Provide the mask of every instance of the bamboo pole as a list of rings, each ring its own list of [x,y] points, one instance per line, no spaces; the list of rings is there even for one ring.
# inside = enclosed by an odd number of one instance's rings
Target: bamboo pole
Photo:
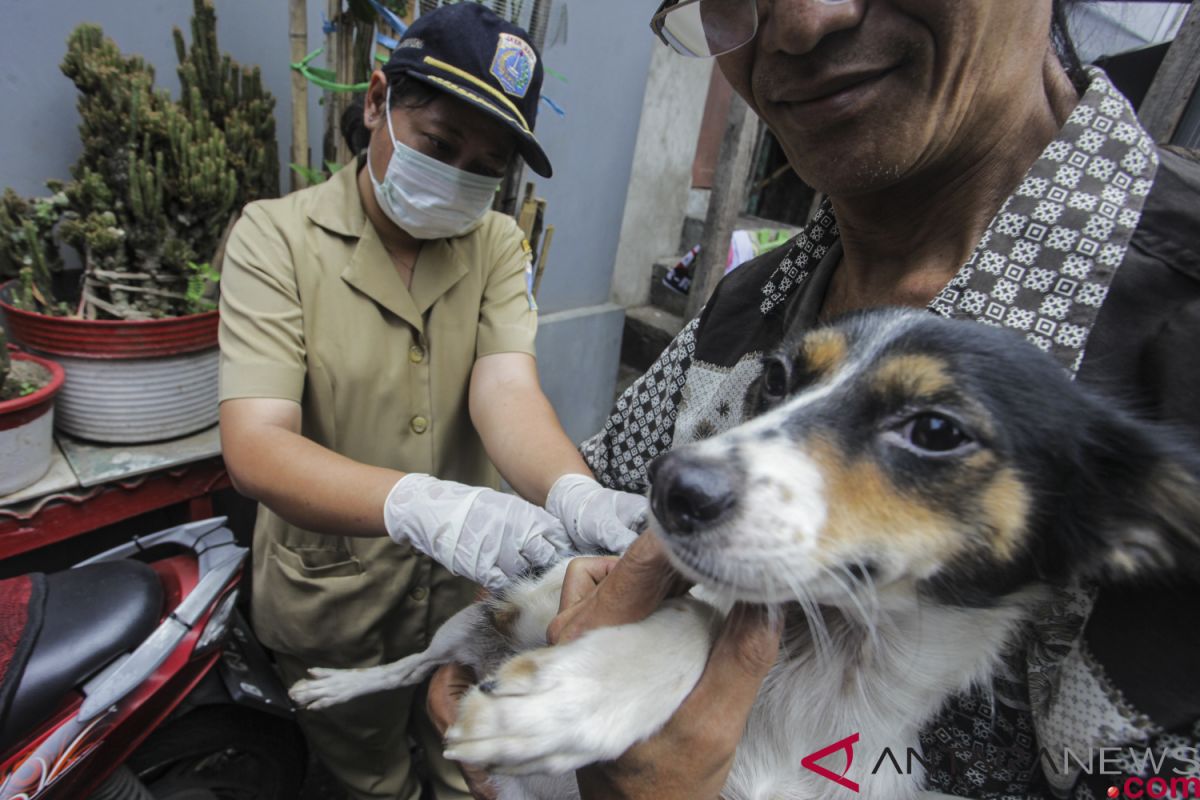
[[[307,95],[307,82],[305,77],[294,69],[291,74],[291,106],[292,138],[290,156],[291,162],[306,168],[310,167]],[[289,34],[291,63],[299,63],[307,54],[307,0],[289,0]],[[291,169],[291,186],[293,190],[304,188],[307,184],[303,176]]]
[[[1162,143],[1170,143],[1191,98],[1195,95],[1200,84],[1200,0],[1193,0],[1181,28],[1169,48],[1139,109],[1139,117],[1144,127],[1155,141]]]
[[[340,109],[337,92],[326,91],[324,97],[325,120],[321,161],[336,161],[337,145],[339,138]],[[332,31],[325,34],[325,61],[327,68],[337,73],[340,65],[339,53],[340,40],[337,31]],[[343,0],[327,0],[327,9],[326,18],[331,25],[339,25]]]
[[[338,42],[337,51],[336,81],[343,84],[352,84],[359,80],[354,71],[354,36],[357,26],[352,13],[340,11],[335,36]],[[348,145],[340,132],[341,117],[353,98],[350,92],[339,92],[334,94],[331,122],[333,131],[334,151],[333,159],[336,164],[344,164],[349,161],[350,153]]]
[[[758,130],[757,121],[742,98],[734,93],[732,99],[712,184],[701,249],[693,267],[693,277],[687,300],[685,319],[690,320],[696,316],[707,301],[723,275],[730,246],[730,239],[738,216],[745,202],[749,173]]]

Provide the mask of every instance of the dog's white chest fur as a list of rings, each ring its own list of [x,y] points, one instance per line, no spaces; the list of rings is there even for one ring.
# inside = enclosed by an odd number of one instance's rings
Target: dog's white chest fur
[[[502,800],[559,800],[576,796],[574,769],[617,757],[634,744],[656,733],[667,721],[698,682],[723,615],[716,608],[691,597],[670,601],[643,622],[597,630],[562,646],[545,648],[542,633],[552,617],[563,571],[557,568],[539,581],[522,587],[505,601],[520,614],[509,635],[519,653],[495,669],[478,644],[487,609],[478,605],[466,609],[442,627],[428,651],[393,664],[357,671],[330,671],[292,689],[294,697],[310,706],[329,705],[365,692],[418,681],[437,665],[455,659],[494,677],[463,700],[458,721],[448,734],[448,757],[489,766],[496,774]],[[904,800],[921,796],[922,774],[899,775],[892,769],[869,774],[876,755],[886,747],[899,754],[918,749],[919,728],[954,693],[986,679],[1029,606],[1022,601],[990,609],[949,609],[935,605],[903,613],[882,611],[873,632],[835,612],[825,614],[831,640],[815,644],[803,623],[787,633],[782,654],[760,691],[723,794],[727,800],[807,800],[848,796],[845,788],[800,764],[805,757],[857,732],[856,757],[847,771],[843,754],[833,753],[819,765],[858,784],[865,800]]]

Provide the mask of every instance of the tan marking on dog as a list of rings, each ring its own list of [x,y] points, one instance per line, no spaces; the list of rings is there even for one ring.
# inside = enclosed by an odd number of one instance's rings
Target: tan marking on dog
[[[514,603],[505,602],[492,608],[491,613],[493,627],[505,640],[512,641],[520,615],[520,608]]]
[[[962,459],[962,463],[965,468],[975,471],[983,471],[995,465],[997,459],[995,453],[989,450],[979,450]]]
[[[799,346],[807,366],[812,372],[825,376],[831,375],[845,362],[848,351],[848,342],[841,332],[830,329],[821,329],[806,335]]]
[[[997,557],[1006,561],[1014,558],[1023,545],[1027,528],[1031,503],[1028,489],[1014,470],[1006,468],[996,473],[982,497],[982,510],[994,535],[990,543]]]
[[[953,386],[954,382],[948,370],[948,365],[942,360],[926,354],[904,354],[886,359],[874,372],[871,379],[871,385],[879,393],[888,393],[897,392],[914,397],[929,397],[945,391]]]
[[[810,441],[806,449],[823,475],[828,518],[820,536],[819,552],[829,557],[829,563],[836,563],[850,555],[859,556],[867,553],[884,555],[902,548],[918,570],[930,570],[948,562],[965,549],[967,543],[953,518],[899,490],[875,461],[866,457],[850,463],[835,444],[817,437]]]
[[[536,662],[533,658],[517,657],[505,664],[499,676],[501,681],[512,680],[532,679],[538,673],[538,667]]]

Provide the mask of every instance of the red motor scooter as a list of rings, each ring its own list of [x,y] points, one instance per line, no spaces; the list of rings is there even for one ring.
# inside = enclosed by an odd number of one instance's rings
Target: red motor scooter
[[[41,626],[13,676],[18,682],[0,726],[0,800],[296,800],[303,781],[307,757],[303,739],[291,716],[291,706],[265,655],[235,607],[247,550],[237,544],[221,518],[184,525],[137,538],[64,571],[45,576]]]

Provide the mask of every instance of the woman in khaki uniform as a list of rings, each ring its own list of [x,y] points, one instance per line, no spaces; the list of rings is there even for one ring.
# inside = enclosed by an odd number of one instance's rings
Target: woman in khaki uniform
[[[511,159],[520,154],[539,175],[550,176],[550,164],[532,134],[542,76],[541,64],[525,33],[474,2],[427,13],[410,28],[385,68],[371,77],[363,120],[370,136],[366,154],[318,187],[247,206],[230,239],[223,268],[221,313],[222,445],[237,490],[261,502],[254,538],[253,622],[289,685],[313,667],[370,666],[422,650],[441,622],[471,600],[479,583],[495,589],[509,577],[578,549],[627,546],[644,499],[600,488],[560,426],[539,385],[533,356],[537,309],[529,292],[527,247],[513,219],[487,210]],[[410,741],[423,741],[432,763],[442,750],[421,720],[424,703],[410,691],[394,691],[300,717],[313,748],[356,798],[417,798],[421,789],[410,760]],[[434,762],[439,797],[461,796],[465,786]],[[547,509],[497,491],[497,467],[522,497]]]

